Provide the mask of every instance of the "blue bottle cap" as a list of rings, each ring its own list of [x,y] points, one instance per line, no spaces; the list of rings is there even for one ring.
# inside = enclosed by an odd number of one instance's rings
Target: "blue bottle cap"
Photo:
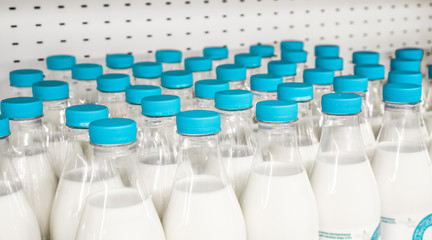
[[[315,47],[315,56],[318,57],[339,57],[339,46],[337,45],[318,45],[316,46]]]
[[[242,65],[238,64],[225,64],[217,67],[216,70],[217,80],[228,81],[236,81],[245,80],[246,78],[246,69],[247,68]]]
[[[208,71],[212,70],[212,60],[211,58],[203,57],[191,57],[185,59],[185,70],[192,72]]]
[[[281,54],[281,58],[282,60],[294,62],[299,63],[305,63],[307,60],[307,52],[303,50],[282,50]]]
[[[343,70],[343,59],[338,57],[317,57],[315,63],[315,67],[321,69],[326,69],[335,71],[339,70]]]
[[[215,93],[220,91],[229,90],[229,82],[225,81],[217,80],[200,80],[195,83],[195,93],[196,97],[201,98],[210,99],[214,99],[215,95]]]
[[[110,54],[106,55],[106,65],[108,68],[117,69],[123,69],[130,68],[132,67],[134,63],[134,59],[133,55],[129,54]]]
[[[384,101],[390,102],[401,103],[416,103],[421,101],[421,97],[422,91],[421,85],[410,84],[404,83],[389,83],[383,86],[383,97]]]
[[[390,71],[388,75],[388,82],[391,83],[407,83],[412,84],[421,85],[422,81],[422,73],[418,72],[409,71],[393,70],[395,71]]]
[[[380,56],[378,52],[368,51],[357,51],[352,53],[352,62],[355,64],[379,64],[379,58]]]
[[[147,97],[155,95],[161,95],[161,88],[157,86],[145,85],[134,85],[132,86],[128,86],[126,89],[125,93],[126,97],[126,101],[129,103],[139,105],[141,104],[141,100],[145,97]]]
[[[161,76],[163,70],[162,69],[162,64],[157,62],[140,62],[134,64],[132,69],[133,71],[133,76],[139,78],[156,78]]]
[[[410,71],[420,72],[420,70],[421,62],[417,60],[401,59],[391,59],[390,66],[391,71],[395,70],[399,70]]]
[[[351,92],[353,93],[358,92],[362,92],[367,91],[368,87],[368,80],[365,76],[357,75],[346,75],[344,76],[339,76],[334,78],[333,84],[333,88],[335,92]]]
[[[15,70],[10,72],[9,74],[10,80],[10,86],[17,87],[30,87],[36,82],[43,81],[44,77],[44,75],[42,71],[34,69],[18,69],[20,70]]]
[[[400,49],[397,49],[395,53],[397,59],[398,58],[403,59],[407,59],[421,61],[423,57],[424,51],[423,49],[419,48],[404,48]]]
[[[253,97],[252,92],[251,92],[247,90],[227,90],[225,91],[221,91],[216,93],[215,96],[215,107],[219,109],[226,110],[234,110],[247,109],[252,107],[252,101]]]
[[[258,121],[267,122],[287,122],[297,120],[298,110],[298,106],[296,102],[287,101],[279,100],[269,100],[265,101],[257,102],[256,109],[256,117]]]
[[[235,55],[235,64],[239,64],[244,66],[247,68],[253,68],[260,67],[261,65],[261,56],[253,54],[245,53],[241,54],[239,54]]]
[[[304,46],[304,43],[302,41],[288,40],[284,40],[286,41],[281,41],[280,46],[281,50],[303,50]]]
[[[341,93],[332,93],[326,94],[322,96],[322,111],[327,114],[340,115],[347,115],[356,114],[361,112],[362,100],[361,96],[357,94],[353,93]]]
[[[35,83],[32,88],[33,96],[43,101],[47,101],[60,100],[69,98],[69,86],[67,82],[52,80],[48,81],[43,81]]]
[[[72,68],[76,63],[76,59],[74,56],[68,55],[54,55],[46,58],[47,69],[52,70],[71,70]]]
[[[250,46],[250,53],[256,55],[260,56],[263,58],[269,57],[273,57],[274,55],[274,47],[271,45],[263,45],[257,44],[259,45],[254,45]]]
[[[41,100],[33,97],[17,97],[5,99],[1,101],[1,112],[9,118],[12,119],[26,119],[40,117],[43,115],[43,104]]]
[[[210,58],[213,60],[220,60],[228,58],[228,48],[224,46],[222,47],[207,47],[203,49],[203,56],[209,58]]]
[[[429,79],[432,79],[432,65],[429,65],[428,68],[428,73]]]
[[[135,121],[130,119],[124,118],[105,118],[107,119],[102,119],[91,122],[89,126],[89,130],[90,142],[94,144],[101,145],[114,145],[125,144],[130,143],[136,141],[137,133],[137,125]]]
[[[330,70],[320,69],[315,69],[317,68],[313,69],[305,69],[303,73],[303,79],[305,83],[307,83],[319,85],[326,85],[331,84],[333,83],[334,75],[334,71]]]
[[[178,89],[191,87],[193,84],[193,77],[192,72],[187,71],[183,70],[173,70],[171,71],[167,71],[162,73],[161,78],[161,83],[162,87],[168,88],[171,89]]]
[[[290,101],[300,102],[309,101],[313,99],[313,87],[312,85],[308,83],[289,82],[287,83],[279,84],[277,94],[278,94],[278,98],[279,100]]]
[[[157,62],[162,63],[180,63],[182,60],[182,52],[178,50],[172,50],[166,49],[168,50],[157,50],[155,56]]]
[[[181,134],[192,135],[202,135],[215,134],[221,130],[221,121],[220,114],[216,112],[212,111],[204,110],[190,110],[192,111],[187,111],[177,114],[176,118],[177,128],[177,132]]]
[[[73,79],[82,80],[96,80],[99,76],[103,74],[103,69],[101,65],[97,64],[94,64],[89,63],[85,64],[77,64],[73,67],[72,68],[72,77]]]
[[[10,135],[9,119],[4,115],[0,115],[0,138],[3,138],[9,135]]]
[[[172,116],[178,114],[180,111],[181,106],[181,102],[179,97],[174,95],[156,95],[143,98],[141,103],[142,109],[142,114],[148,116],[157,117]]]
[[[97,78],[97,90],[101,91],[102,92],[121,92],[126,90],[126,89],[130,84],[130,76],[126,74],[112,73],[110,74],[106,74],[102,75]]]
[[[257,75],[252,75],[250,80],[251,84],[251,90],[257,91],[276,92],[279,84],[283,83],[283,77],[279,75],[269,74],[255,74]]]
[[[90,123],[97,120],[104,119],[108,118],[109,114],[109,110],[106,106],[93,104],[86,104],[84,105],[77,105],[66,108],[65,112],[66,118],[66,125],[71,127],[82,128],[88,128]]]
[[[385,75],[385,68],[383,65],[377,64],[358,64],[354,66],[354,75],[360,75],[364,76],[368,78],[368,80],[377,80],[384,79]]]
[[[277,61],[270,61],[268,64],[268,73],[277,75],[282,76],[292,76],[296,75],[297,65],[295,62],[288,61],[284,60],[281,60]]]

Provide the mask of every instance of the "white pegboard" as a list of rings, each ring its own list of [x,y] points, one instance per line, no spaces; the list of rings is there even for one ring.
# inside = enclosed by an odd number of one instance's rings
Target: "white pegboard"
[[[137,56],[139,60],[153,56],[156,48],[174,48],[184,50],[186,55],[196,53],[206,46],[215,45],[226,45],[231,49],[246,48],[253,43],[270,43],[275,44],[284,39],[296,39],[305,41],[305,48],[312,56],[314,45],[326,43],[339,44],[341,48],[341,56],[345,58],[346,62],[350,61],[352,51],[365,49],[383,52],[382,62],[396,48],[407,46],[423,47],[429,57],[432,44],[432,1],[366,0],[349,1],[343,0],[170,0],[0,0],[0,98],[7,96],[8,72],[13,69],[44,66],[46,56],[54,54],[71,54],[77,56],[80,62],[91,61],[95,58],[103,58],[106,53],[123,52],[130,52]]]

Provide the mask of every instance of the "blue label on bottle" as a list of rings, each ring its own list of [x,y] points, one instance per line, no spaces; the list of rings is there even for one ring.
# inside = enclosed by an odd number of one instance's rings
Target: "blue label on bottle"
[[[378,240],[380,237],[380,225],[379,223],[371,239],[372,240]]]
[[[413,238],[411,239],[416,240],[423,240],[423,237],[425,232],[428,228],[432,226],[432,214],[431,214],[426,217],[419,223],[414,231]]]

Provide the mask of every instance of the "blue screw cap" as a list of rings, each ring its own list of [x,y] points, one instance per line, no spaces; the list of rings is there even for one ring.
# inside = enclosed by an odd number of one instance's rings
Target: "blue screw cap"
[[[254,45],[250,46],[250,50],[249,48],[251,54],[258,55],[262,57],[262,58],[273,57],[274,55],[274,47],[271,45],[263,45],[257,44],[259,45]]]
[[[94,144],[101,145],[114,145],[125,144],[130,143],[136,141],[137,133],[137,126],[135,121],[130,119],[124,118],[108,118],[94,121],[90,123],[89,128],[90,142]]]
[[[377,80],[384,79],[385,75],[385,68],[383,65],[375,64],[358,64],[354,66],[354,75],[359,75],[364,76],[368,78],[368,80]]]
[[[292,76],[296,75],[297,65],[295,62],[288,61],[284,60],[280,60],[278,61],[272,61],[268,63],[268,72],[271,74],[273,74],[281,76]]]
[[[65,112],[66,118],[66,125],[71,127],[82,128],[88,128],[90,123],[97,120],[104,119],[108,118],[109,114],[109,110],[106,106],[93,104],[86,104],[84,105],[77,105],[66,108]]]
[[[355,75],[346,75],[344,76],[339,76],[334,78],[333,87],[334,91],[337,92],[351,92],[353,93],[358,92],[362,92],[367,91],[368,87],[368,80],[365,76]]]
[[[106,74],[102,75],[97,78],[97,90],[98,90],[102,92],[122,92],[126,90],[126,89],[130,84],[130,79],[129,75],[125,74],[111,73],[113,74]]]
[[[52,70],[71,70],[72,68],[76,63],[76,59],[74,56],[68,55],[54,55],[46,58],[47,69]]]
[[[9,74],[10,80],[10,86],[17,87],[32,87],[32,86],[35,82],[39,82],[44,80],[44,75],[42,71],[34,69],[18,69],[20,70],[15,70],[10,72]]]
[[[318,45],[316,46],[315,47],[315,56],[318,57],[339,57],[339,46],[337,45]]]
[[[334,71],[330,70],[322,69],[318,69],[314,68],[316,69],[305,69],[303,73],[303,79],[305,83],[307,83],[319,85],[324,85],[331,84],[333,83],[334,75]]]
[[[185,59],[185,70],[192,72],[208,71],[212,70],[212,60],[211,58],[203,57],[191,57]]]
[[[432,65],[429,65],[428,68],[428,73],[429,79],[432,79]]]
[[[35,83],[32,88],[33,96],[43,101],[47,101],[60,100],[69,98],[69,86],[67,82],[52,80],[48,81],[43,81]]]
[[[391,83],[408,83],[412,84],[421,85],[422,81],[422,73],[418,72],[409,71],[393,70],[395,71],[390,71],[388,75],[388,82]]]
[[[215,93],[220,91],[229,90],[229,82],[225,81],[217,80],[200,80],[195,83],[195,93],[196,97],[201,98],[210,99],[214,99],[215,95]]]
[[[97,64],[85,63],[87,64],[77,64],[73,67],[72,68],[72,77],[73,79],[82,80],[96,80],[99,76],[103,74],[103,69],[101,65]]]
[[[177,128],[177,132],[181,134],[192,135],[202,135],[215,134],[221,130],[221,121],[220,114],[216,112],[212,111],[204,110],[190,110],[192,111],[187,111],[177,114],[176,118]]]
[[[298,110],[298,106],[296,102],[285,101],[279,100],[269,100],[265,101],[257,102],[256,109],[256,117],[258,121],[267,122],[287,122],[297,120]]]
[[[217,67],[216,70],[217,80],[228,81],[236,81],[245,80],[246,78],[247,73],[246,69],[247,68],[242,65],[238,64],[225,64]]]
[[[251,85],[251,90],[257,91],[276,92],[279,84],[283,83],[283,77],[279,75],[269,74],[257,74],[251,76],[251,81],[250,79]]]
[[[178,50],[165,49],[167,50],[157,50],[155,56],[157,62],[162,63],[180,63],[182,60],[182,52]]]
[[[234,110],[247,109],[252,107],[252,101],[253,97],[252,92],[251,92],[247,90],[227,90],[225,91],[221,91],[216,93],[215,96],[215,107],[219,109],[226,110]]]
[[[316,68],[323,69],[333,70],[334,71],[343,70],[343,59],[338,57],[317,57],[315,63]]]
[[[403,59],[407,59],[421,61],[423,57],[424,51],[423,49],[419,48],[404,48],[400,49],[397,49],[395,53],[397,59],[398,58]]]
[[[224,46],[222,47],[207,47],[203,49],[203,56],[209,58],[210,58],[213,60],[220,60],[228,58],[228,48]]]
[[[352,62],[355,64],[379,64],[379,60],[380,56],[378,52],[370,51],[357,51],[352,53]]]
[[[162,64],[157,62],[141,62],[134,64],[132,68],[133,74],[134,77],[141,78],[156,78],[161,76],[163,70],[162,69]]]
[[[284,40],[286,41],[281,41],[280,46],[281,50],[303,50],[304,46],[304,43],[302,41],[290,40]]]
[[[5,99],[1,101],[1,112],[9,118],[12,119],[26,119],[39,117],[43,116],[43,104],[41,100],[33,97],[17,97]]]
[[[161,95],[161,88],[157,86],[145,85],[132,85],[134,86],[129,86],[127,87],[125,92],[126,98],[126,102],[133,104],[140,105],[143,98],[155,95]]]
[[[420,70],[421,62],[417,60],[401,59],[391,59],[390,65],[391,71],[395,70],[399,70],[410,71],[420,72]]]
[[[403,83],[389,83],[383,86],[383,97],[384,101],[390,102],[401,103],[416,103],[421,101],[421,98],[422,90],[420,85],[411,84]]]
[[[193,77],[192,72],[187,71],[183,70],[174,70],[172,71],[167,71],[162,73],[161,78],[161,83],[162,87],[168,88],[171,89],[176,89],[187,88],[193,86]]]
[[[309,101],[313,99],[313,88],[312,84],[306,83],[288,82],[290,83],[284,83],[279,85],[278,88],[277,95],[278,93],[278,98],[279,100],[290,101],[300,102]]]
[[[3,138],[9,135],[10,135],[11,131],[10,133],[9,119],[4,115],[0,115],[0,138]]]
[[[235,55],[235,64],[239,64],[244,66],[247,68],[253,68],[260,67],[261,65],[261,56],[253,54],[245,53],[241,54],[239,54]]]
[[[342,115],[347,115],[356,114],[361,112],[362,99],[360,95],[353,93],[330,93],[322,96],[322,111],[327,114]]]
[[[108,68],[117,69],[123,69],[130,68],[132,67],[134,63],[134,59],[133,55],[129,54],[108,54],[106,57],[106,65]]]
[[[307,62],[307,52],[303,50],[282,50],[281,55],[281,59],[287,61],[289,61],[297,63],[303,63]]]
[[[148,116],[157,117],[172,116],[178,114],[180,111],[181,106],[181,102],[179,97],[174,95],[156,95],[143,98],[141,103],[142,109],[142,114]]]

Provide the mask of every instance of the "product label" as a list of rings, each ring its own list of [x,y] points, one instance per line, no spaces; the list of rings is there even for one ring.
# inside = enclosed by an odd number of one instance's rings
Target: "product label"
[[[432,239],[432,214],[428,215],[429,216],[424,217],[424,215],[391,217],[387,216],[381,218],[381,228],[382,240],[427,240]]]
[[[376,226],[378,227],[370,227],[362,229],[354,229],[350,231],[328,231],[331,229],[320,229],[319,236],[320,240],[334,239],[341,240],[378,240],[380,236],[380,225]]]

